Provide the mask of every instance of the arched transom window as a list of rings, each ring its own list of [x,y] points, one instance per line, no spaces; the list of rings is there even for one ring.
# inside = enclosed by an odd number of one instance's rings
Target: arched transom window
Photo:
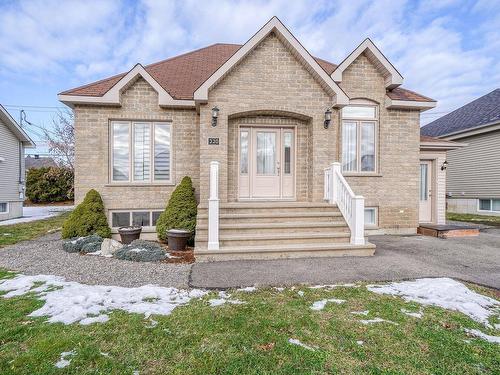
[[[342,108],[342,141],[342,153],[341,157],[342,161],[342,171],[350,173],[374,173],[376,170],[376,149],[377,119],[378,115],[377,106],[363,101],[362,104],[353,104]]]

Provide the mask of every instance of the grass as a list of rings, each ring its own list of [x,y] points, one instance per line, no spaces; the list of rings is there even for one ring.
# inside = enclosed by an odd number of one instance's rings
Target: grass
[[[0,374],[132,374],[136,369],[141,374],[429,374],[491,374],[500,372],[500,353],[498,345],[466,336],[462,328],[476,328],[490,334],[496,334],[462,314],[433,307],[425,307],[423,319],[412,318],[401,313],[400,308],[417,311],[422,307],[415,303],[408,303],[399,298],[374,294],[363,288],[337,288],[331,291],[301,287],[305,294],[301,298],[296,290],[286,289],[283,293],[272,289],[261,289],[253,293],[233,292],[233,297],[248,302],[242,305],[225,305],[214,308],[208,306],[206,297],[201,300],[192,300],[188,305],[179,307],[169,316],[153,316],[159,325],[148,329],[149,322],[141,315],[117,311],[110,314],[111,319],[106,323],[87,326],[46,323],[44,318],[28,318],[28,314],[43,305],[41,301],[29,295],[0,300]],[[379,317],[398,323],[398,325],[383,323],[364,325],[358,321],[365,318],[350,313],[351,311],[369,310],[368,318]],[[322,312],[309,310],[312,303],[324,298],[340,298],[348,301],[343,304],[328,304]],[[77,351],[70,365],[62,370],[54,366],[63,351]],[[288,343],[289,337],[318,348],[312,351]],[[484,288],[477,288],[483,293],[495,296],[493,292]],[[10,273],[0,272],[0,277],[11,277]],[[363,340],[363,346],[356,344],[357,340]]]
[[[63,222],[65,221],[69,214],[69,212],[65,212],[61,214],[47,219],[4,226],[0,226],[0,247],[17,243],[18,242],[26,240],[30,240],[48,233],[50,231],[56,230],[62,227]]]
[[[467,214],[455,213],[447,212],[446,216],[447,220],[469,222],[478,224],[482,224],[496,226],[500,226],[500,216],[489,216],[485,215]]]

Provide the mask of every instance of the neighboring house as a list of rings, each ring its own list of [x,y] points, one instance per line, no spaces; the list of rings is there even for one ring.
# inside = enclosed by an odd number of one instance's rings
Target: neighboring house
[[[116,236],[117,227],[143,222],[145,237],[154,237],[154,224],[177,183],[186,175],[191,177],[199,200],[195,251],[198,260],[348,255],[372,255],[375,247],[364,240],[364,226],[372,233],[416,233],[419,221],[420,112],[435,107],[436,101],[401,87],[404,78],[368,38],[338,65],[313,57],[277,18],[273,18],[243,45],[217,44],[146,66],[138,64],[129,72],[60,93],[58,99],[74,109],[76,138],[75,201],[81,202],[86,192],[93,187],[102,194],[109,221]],[[434,155],[445,155],[439,149]]]
[[[25,167],[27,171],[30,169],[37,169],[45,167],[57,167],[57,164],[52,157],[40,157],[39,155],[35,154],[33,155],[27,155],[25,159]]]
[[[500,215],[500,89],[495,90],[428,124],[421,129],[422,134],[439,138],[443,140],[451,140],[463,143],[464,147],[448,152],[447,159],[447,194],[448,212],[467,213],[489,215]]]
[[[24,130],[20,127],[3,106],[0,105],[0,221],[13,218],[21,217],[23,214],[23,206],[25,186],[25,174],[24,149],[35,147],[35,143],[30,138]]]

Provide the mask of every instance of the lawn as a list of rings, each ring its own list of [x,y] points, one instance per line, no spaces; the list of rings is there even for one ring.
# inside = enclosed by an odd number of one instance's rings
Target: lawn
[[[446,216],[447,220],[460,221],[495,226],[500,226],[500,216],[474,215],[476,214],[464,214],[447,212]]]
[[[30,240],[61,228],[63,223],[69,215],[69,212],[65,212],[61,214],[47,219],[4,226],[0,226],[0,247],[13,244],[25,240]]]
[[[77,324],[48,323],[45,317],[33,318],[27,316],[45,303],[29,294],[6,299],[0,297],[0,374],[129,374],[173,374],[355,374],[500,374],[500,345],[467,335],[465,328],[478,329],[490,335],[498,335],[499,331],[485,326],[460,313],[431,306],[424,307],[414,302],[406,302],[400,298],[373,293],[360,283],[357,287],[337,287],[333,289],[312,289],[305,286],[281,290],[266,288],[253,292],[229,291],[231,298],[246,302],[242,304],[225,304],[215,307],[210,306],[209,299],[218,297],[216,291],[174,309],[170,316],[154,315],[148,318],[143,315],[117,311],[111,312],[109,321],[85,326]],[[326,298],[346,300],[342,303],[329,302],[321,311],[311,310],[313,303]],[[55,366],[63,352],[74,352],[64,358],[72,360],[67,367],[60,369]],[[473,287],[479,293],[498,298],[495,292],[485,288]],[[362,319],[371,320],[378,317],[390,321],[371,324],[361,324]],[[400,309],[423,313],[421,318],[405,315]],[[289,338],[298,340],[309,348],[290,343]],[[0,277],[9,278],[14,274],[3,272]],[[356,315],[351,312],[369,311],[364,315]]]

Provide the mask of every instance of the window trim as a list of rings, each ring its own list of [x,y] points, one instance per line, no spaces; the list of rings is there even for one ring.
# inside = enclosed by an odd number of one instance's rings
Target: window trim
[[[379,152],[379,107],[376,103],[371,104],[367,104],[365,99],[362,103],[354,103],[349,105],[349,107],[372,107],[375,111],[375,116],[372,118],[348,117],[344,117],[342,108],[340,112],[340,123],[341,125],[339,133],[340,138],[339,159],[341,164],[342,174],[348,176],[358,175],[365,176],[378,175],[379,162],[378,158]],[[374,171],[361,171],[361,127],[363,123],[374,123]],[[344,121],[354,123],[356,124],[356,170],[352,171],[343,171],[343,152],[344,142],[343,137]]]
[[[148,212],[149,214],[149,219],[150,224],[154,223],[153,222],[153,212],[163,212],[165,208],[159,209],[155,209],[147,208],[145,209],[118,209],[108,210],[108,220],[111,229],[116,231],[116,230],[121,227],[115,226],[113,226],[113,224],[112,217],[113,213],[128,213],[129,215],[129,225],[133,224],[132,223],[132,213],[135,212]],[[141,227],[147,229],[152,230],[156,228],[156,225],[149,225],[150,226],[143,226]]]
[[[369,207],[365,207],[365,211],[368,210],[373,210],[374,212],[375,223],[370,223],[369,224],[365,223],[365,229],[369,229],[378,228],[379,224],[378,209],[378,207],[372,206],[367,206]]]
[[[108,180],[110,186],[128,186],[161,185],[175,185],[173,151],[174,147],[173,136],[173,125],[171,121],[165,120],[133,120],[113,119],[109,121],[109,176]],[[133,128],[135,124],[143,124],[145,123],[149,124],[150,134],[150,178],[146,181],[136,181],[134,178],[134,164],[135,140]],[[113,152],[114,148],[114,129],[113,125],[119,123],[128,125],[129,142],[128,146],[129,154],[128,166],[129,170],[129,179],[121,181],[113,179],[113,173],[114,157]],[[157,124],[168,125],[170,134],[170,172],[168,180],[159,180],[155,179],[154,174],[155,156],[154,158],[155,136],[155,128]]]
[[[6,211],[0,211],[0,214],[8,214],[10,210],[10,206],[9,202],[0,202],[0,204],[5,204],[6,206]]]
[[[500,202],[500,198],[478,198],[477,201],[477,211],[480,212],[481,212],[500,213],[500,210],[493,210],[493,200],[499,200]],[[489,200],[490,202],[490,210],[484,210],[480,208],[480,201],[482,200],[486,201]]]

